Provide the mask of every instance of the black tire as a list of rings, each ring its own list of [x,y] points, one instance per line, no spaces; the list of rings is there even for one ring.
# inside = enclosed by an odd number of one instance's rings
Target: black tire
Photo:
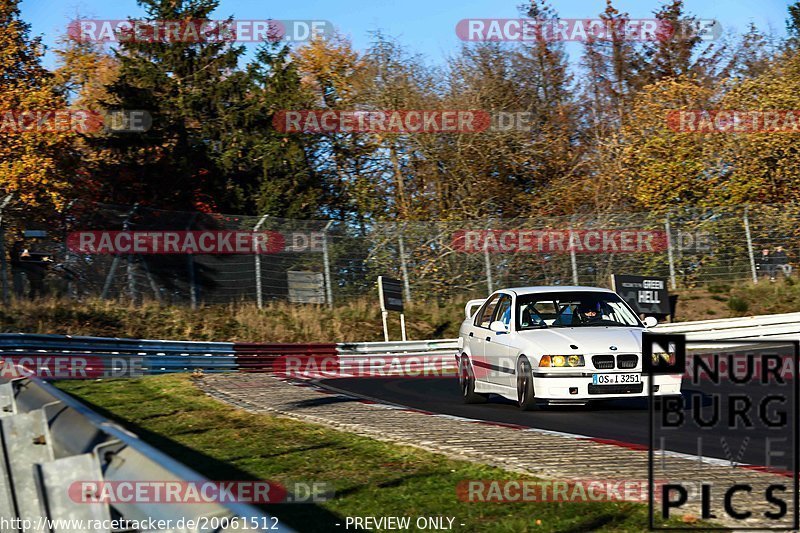
[[[518,361],[516,370],[518,403],[521,410],[526,411],[535,410],[537,406],[535,395],[531,365],[525,357],[521,357]]]
[[[459,361],[459,383],[462,399],[465,404],[476,404],[485,403],[488,398],[487,394],[476,393],[474,390],[475,386],[475,377],[470,363],[466,355],[462,355]]]

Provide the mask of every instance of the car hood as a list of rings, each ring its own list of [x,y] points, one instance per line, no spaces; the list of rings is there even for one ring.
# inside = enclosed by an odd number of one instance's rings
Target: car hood
[[[641,353],[641,339],[643,328],[613,327],[576,327],[574,328],[555,328],[539,329],[519,332],[523,340],[541,354],[598,353],[616,352],[621,353]],[[576,350],[571,345],[577,346]]]

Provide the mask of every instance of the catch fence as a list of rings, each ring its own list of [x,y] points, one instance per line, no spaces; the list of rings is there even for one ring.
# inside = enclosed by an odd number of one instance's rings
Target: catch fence
[[[790,265],[800,258],[800,207],[793,205],[674,210],[668,213],[617,213],[556,216],[541,215],[523,219],[479,219],[456,221],[353,222],[336,220],[292,220],[270,217],[163,211],[140,206],[122,207],[74,202],[57,220],[46,224],[30,221],[23,209],[12,202],[2,212],[0,280],[5,300],[51,294],[76,298],[97,297],[134,300],[153,299],[164,303],[193,305],[249,301],[262,306],[272,300],[333,305],[346,299],[376,294],[375,281],[380,274],[401,279],[407,300],[479,295],[504,286],[541,285],[609,285],[612,273],[665,277],[673,289],[759,280],[769,271],[761,263],[762,248],[774,255],[781,245]],[[120,248],[120,236],[136,235],[149,235],[141,248]],[[236,248],[237,239],[258,234],[263,240],[241,241],[253,249]],[[203,247],[204,234],[216,239],[210,248]],[[163,247],[172,234],[176,248]],[[225,235],[229,236],[233,249],[225,249]]]

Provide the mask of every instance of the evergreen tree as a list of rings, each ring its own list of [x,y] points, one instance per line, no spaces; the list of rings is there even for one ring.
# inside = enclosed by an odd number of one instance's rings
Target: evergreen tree
[[[124,204],[138,202],[179,209],[222,210],[243,209],[241,187],[222,172],[218,160],[228,133],[222,127],[230,110],[241,104],[244,74],[236,68],[244,48],[218,39],[202,39],[196,42],[158,41],[149,42],[124,38],[117,53],[119,64],[118,76],[107,88],[110,100],[103,103],[111,109],[144,110],[152,115],[152,127],[148,132],[109,135],[96,139],[95,148],[109,150],[113,155],[98,169],[107,184],[104,196],[110,202]],[[146,12],[146,21],[205,21],[217,6],[217,0],[137,0]]]
[[[319,216],[322,187],[319,177],[310,164],[309,153],[313,151],[315,140],[312,135],[278,132],[271,121],[277,113],[288,110],[309,109],[311,98],[301,85],[296,66],[290,59],[288,45],[270,44],[260,48],[253,63],[248,67],[247,86],[248,97],[240,109],[232,111],[228,119],[230,133],[221,155],[222,168],[247,195],[248,207],[260,214],[292,218],[306,218]]]

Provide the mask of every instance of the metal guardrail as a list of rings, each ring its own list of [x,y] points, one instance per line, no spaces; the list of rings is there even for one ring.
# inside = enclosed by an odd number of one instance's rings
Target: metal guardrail
[[[207,373],[269,370],[277,357],[288,355],[336,355],[336,344],[299,344],[206,342],[127,339],[61,335],[14,334],[0,334],[0,356],[17,361],[53,356],[83,358],[93,365],[90,377],[121,377],[148,374],[201,371]]]
[[[0,357],[17,360],[56,355],[88,358],[94,365],[90,377],[134,375],[200,371],[206,373],[243,371],[262,372],[274,370],[283,357],[294,356],[338,359],[343,367],[370,358],[377,360],[394,360],[425,359],[420,364],[426,367],[436,365],[449,367],[453,363],[452,354],[458,347],[458,339],[326,344],[317,343],[305,344],[206,342],[130,339],[56,335],[0,334]],[[685,334],[689,340],[694,338],[711,341],[771,337],[778,339],[800,337],[800,313],[782,314],[661,324],[651,329],[656,332]]]
[[[243,519],[256,531],[279,530],[288,531],[268,515],[249,505],[238,503],[157,503],[145,501],[92,501],[75,503],[76,483],[155,482],[188,482],[201,486],[209,480],[139,439],[136,435],[111,422],[48,383],[35,377],[0,383],[0,515],[8,524],[12,518],[31,521],[24,531],[51,532],[41,521],[45,517],[51,520],[82,520],[84,524],[93,524],[91,531],[110,531],[96,528],[98,521],[116,519],[131,521],[171,520],[172,532],[240,531]],[[85,531],[62,523],[61,528],[51,529],[55,533]],[[0,528],[1,533],[16,533],[24,529]],[[238,521],[238,530],[234,522],[225,523],[235,517]]]
[[[661,324],[653,328],[653,332],[666,333],[680,333],[686,335],[687,340],[717,341],[731,339],[775,338],[776,340],[789,339],[797,339],[800,335],[800,313],[778,314],[685,322]]]

